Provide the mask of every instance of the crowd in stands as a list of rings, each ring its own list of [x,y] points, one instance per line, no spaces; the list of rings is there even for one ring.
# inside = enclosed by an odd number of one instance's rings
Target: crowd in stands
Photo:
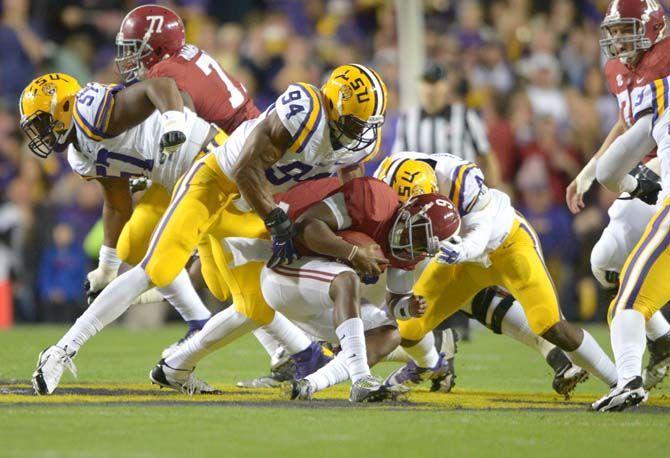
[[[596,150],[617,118],[616,100],[608,93],[602,73],[604,61],[598,45],[599,25],[608,0],[424,0],[427,58],[446,66],[453,99],[460,99],[479,111],[486,124],[492,148],[500,161],[504,186],[540,234],[549,265],[561,293],[564,311],[569,318],[591,318],[596,290],[589,271],[589,251],[607,221],[607,208],[615,196],[596,186],[587,196],[589,206],[576,217],[568,212],[564,199],[565,187]],[[85,238],[101,214],[101,193],[96,183],[84,181],[70,171],[64,158],[55,154],[43,162],[29,154],[18,126],[18,100],[21,90],[38,74],[56,70],[74,75],[82,84],[88,81],[113,82],[118,80],[114,64],[116,32],[125,13],[141,2],[102,0],[1,0],[0,37],[0,272],[11,272],[17,318],[27,321],[71,318],[59,310],[84,308],[83,281],[93,262],[82,247]],[[330,69],[342,63],[361,62],[372,66],[385,78],[390,96],[381,157],[391,152],[398,109],[398,69],[404,58],[398,54],[395,3],[391,0],[186,0],[161,3],[176,9],[186,22],[187,40],[206,50],[243,83],[262,110],[292,81],[305,81],[319,84]]]

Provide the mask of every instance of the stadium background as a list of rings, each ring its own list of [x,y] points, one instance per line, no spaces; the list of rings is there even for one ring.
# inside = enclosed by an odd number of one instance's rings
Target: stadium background
[[[587,195],[588,207],[575,217],[567,211],[563,190],[602,141],[618,116],[615,99],[607,93],[601,69],[603,61],[598,44],[600,22],[608,0],[427,0],[423,2],[380,0],[188,0],[162,3],[175,9],[185,18],[188,41],[206,50],[243,83],[262,110],[293,80],[319,84],[334,66],[353,61],[369,64],[382,74],[391,92],[382,152],[368,168],[368,173],[390,151],[400,104],[398,92],[402,71],[405,85],[417,83],[423,59],[404,57],[398,48],[399,21],[408,20],[394,8],[398,4],[413,4],[424,11],[421,37],[426,49],[425,59],[445,65],[453,99],[461,99],[478,110],[485,121],[492,147],[501,164],[504,187],[540,234],[548,263],[560,292],[565,315],[570,319],[603,320],[605,299],[590,274],[589,252],[607,221],[606,211],[615,196],[597,186]],[[18,322],[70,320],[86,307],[82,288],[86,273],[94,267],[99,239],[92,230],[101,215],[102,196],[98,184],[86,182],[71,172],[63,156],[54,155],[42,163],[30,154],[18,127],[17,102],[22,88],[38,74],[57,70],[72,74],[80,81],[116,82],[114,37],[125,13],[142,2],[95,0],[3,0],[1,5],[0,40],[0,310],[12,307]],[[411,91],[404,90],[403,105],[412,104]]]

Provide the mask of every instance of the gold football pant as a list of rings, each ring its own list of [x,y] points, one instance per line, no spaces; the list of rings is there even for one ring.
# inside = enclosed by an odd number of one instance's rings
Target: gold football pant
[[[230,255],[224,252],[220,239],[232,236],[258,238],[269,237],[261,219],[253,213],[242,213],[232,205],[232,201],[240,196],[237,186],[222,172],[213,154],[209,154],[193,165],[179,183],[168,208],[152,236],[148,251],[140,265],[146,272],[153,284],[160,287],[169,284],[184,266],[193,250],[198,247],[202,257],[213,259],[216,268],[203,268],[204,281],[215,291],[225,284],[229,288],[237,310],[263,325],[271,322],[275,313],[264,301],[260,288],[260,271],[263,263],[252,263],[234,268],[230,266]],[[221,274],[220,278],[214,277],[214,272]]]
[[[647,320],[657,311],[670,300],[670,282],[667,277],[670,269],[670,196],[663,201],[662,205],[648,224],[642,236],[624,264],[620,276],[621,282],[618,293],[611,303],[608,315],[609,322],[619,310],[628,309],[633,309],[643,314]]]
[[[531,328],[537,335],[542,335],[562,318],[555,288],[544,263],[538,238],[531,226],[521,217],[517,218],[510,233],[500,247],[488,254],[492,265],[488,268],[476,263],[464,263],[452,265],[441,264],[434,260],[427,266],[414,287],[414,294],[425,297],[427,304],[426,312],[422,317],[398,322],[402,339],[417,341],[458,310],[479,291],[487,287],[497,285],[505,287],[522,304]]]

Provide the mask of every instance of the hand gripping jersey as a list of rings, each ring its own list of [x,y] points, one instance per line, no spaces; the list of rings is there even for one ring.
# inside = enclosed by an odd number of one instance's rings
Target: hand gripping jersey
[[[394,190],[382,182],[370,177],[354,178],[341,186],[335,178],[329,178],[307,182],[294,187],[288,191],[275,195],[275,201],[288,208],[288,215],[294,220],[316,203],[323,202],[329,207],[337,219],[338,225],[337,230],[350,230],[364,233],[374,240],[381,248],[393,268],[410,270],[423,259],[412,261],[402,261],[392,257],[389,242],[389,231],[395,220],[400,203]],[[319,256],[304,249],[302,255]]]
[[[633,91],[667,75],[670,67],[670,38],[665,38],[653,46],[649,51],[645,52],[637,66],[633,70],[616,59],[609,60],[605,67],[605,74],[610,92],[616,96],[619,105],[620,113],[628,126],[632,125],[635,121],[633,114],[636,101]]]
[[[234,170],[245,143],[257,125],[274,110],[292,137],[292,141],[288,149],[276,164],[266,170],[266,176],[272,187],[272,194],[281,192],[303,181],[331,176],[342,168],[363,162],[374,156],[378,150],[381,136],[369,147],[361,151],[353,152],[331,143],[330,128],[319,90],[315,87],[304,83],[290,84],[286,91],[259,117],[245,122],[231,135],[223,145],[215,150],[217,161],[228,178],[232,180]]]
[[[97,83],[90,83],[77,94],[73,116],[76,132],[77,146],[69,145],[67,157],[71,167],[77,173],[86,178],[109,177],[133,177],[144,176],[163,186],[170,192],[181,175],[187,171],[206,140],[211,126],[190,110],[185,109],[187,141],[176,151],[168,156],[162,154],[159,145],[163,133],[160,118],[160,114],[157,110],[140,124],[114,137],[107,135],[106,131],[114,104],[114,95],[125,87],[121,85],[105,85]]]
[[[217,125],[229,135],[244,121],[255,118],[259,115],[259,111],[247,93],[243,85],[223,70],[217,61],[208,54],[195,46],[188,44],[183,47],[179,53],[154,65],[148,72],[148,78],[167,77],[174,79],[180,90],[189,94],[193,102],[196,113],[202,118]]]
[[[475,164],[450,154],[436,154],[430,155],[414,152],[400,152],[392,155],[384,160],[375,172],[374,176],[392,186],[398,169],[402,162],[408,160],[418,160],[429,164],[435,171],[440,193],[448,196],[457,208],[462,219],[461,235],[466,236],[478,226],[485,224],[490,225],[491,232],[486,242],[486,252],[497,248],[509,232],[514,222],[515,212],[508,196],[504,193],[495,189],[489,189],[484,183],[484,177],[481,171]],[[486,209],[487,218],[472,218],[471,214],[477,213]]]

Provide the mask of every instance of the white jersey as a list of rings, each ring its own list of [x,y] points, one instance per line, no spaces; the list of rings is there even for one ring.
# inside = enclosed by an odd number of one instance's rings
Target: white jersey
[[[327,115],[318,89],[305,83],[290,84],[286,91],[259,117],[245,122],[238,127],[222,146],[217,148],[214,153],[221,168],[228,178],[232,180],[236,166],[245,143],[253,131],[272,111],[276,112],[279,118],[292,137],[292,141],[288,149],[276,164],[266,170],[266,177],[272,186],[271,190],[273,194],[287,190],[301,181],[332,176],[341,168],[363,162],[374,156],[379,148],[381,135],[368,147],[360,151],[352,152],[340,146],[336,148],[332,144]]]
[[[163,133],[159,112],[155,111],[148,118],[138,125],[114,137],[107,135],[106,130],[114,104],[114,94],[123,89],[123,85],[105,85],[97,83],[90,83],[78,92],[73,113],[74,124],[76,131],[77,147],[70,145],[67,156],[71,168],[77,173],[86,178],[108,177],[134,177],[143,176],[163,186],[170,192],[181,175],[186,172],[202,148],[210,130],[210,125],[185,107],[187,141],[176,151],[167,156],[161,153],[159,144]]]
[[[634,89],[632,93],[633,107],[633,116],[635,120],[646,115],[652,116],[652,135],[657,147],[657,155],[660,162],[660,169],[661,183],[663,190],[659,198],[659,202],[668,195],[670,188],[670,110],[668,109],[670,90],[670,75],[644,86]]]
[[[480,169],[473,163],[450,154],[435,154],[431,155],[415,152],[400,152],[392,155],[380,164],[375,173],[376,177],[392,186],[399,166],[404,160],[419,160],[428,164],[435,170],[440,193],[448,197],[454,204],[462,218],[461,235],[466,237],[470,229],[468,216],[486,209],[487,217],[486,223],[491,225],[491,231],[484,251],[489,252],[498,247],[508,235],[513,225],[516,213],[511,204],[510,198],[504,193],[495,189],[488,188],[484,183],[484,177]],[[481,225],[481,220],[476,222]]]

